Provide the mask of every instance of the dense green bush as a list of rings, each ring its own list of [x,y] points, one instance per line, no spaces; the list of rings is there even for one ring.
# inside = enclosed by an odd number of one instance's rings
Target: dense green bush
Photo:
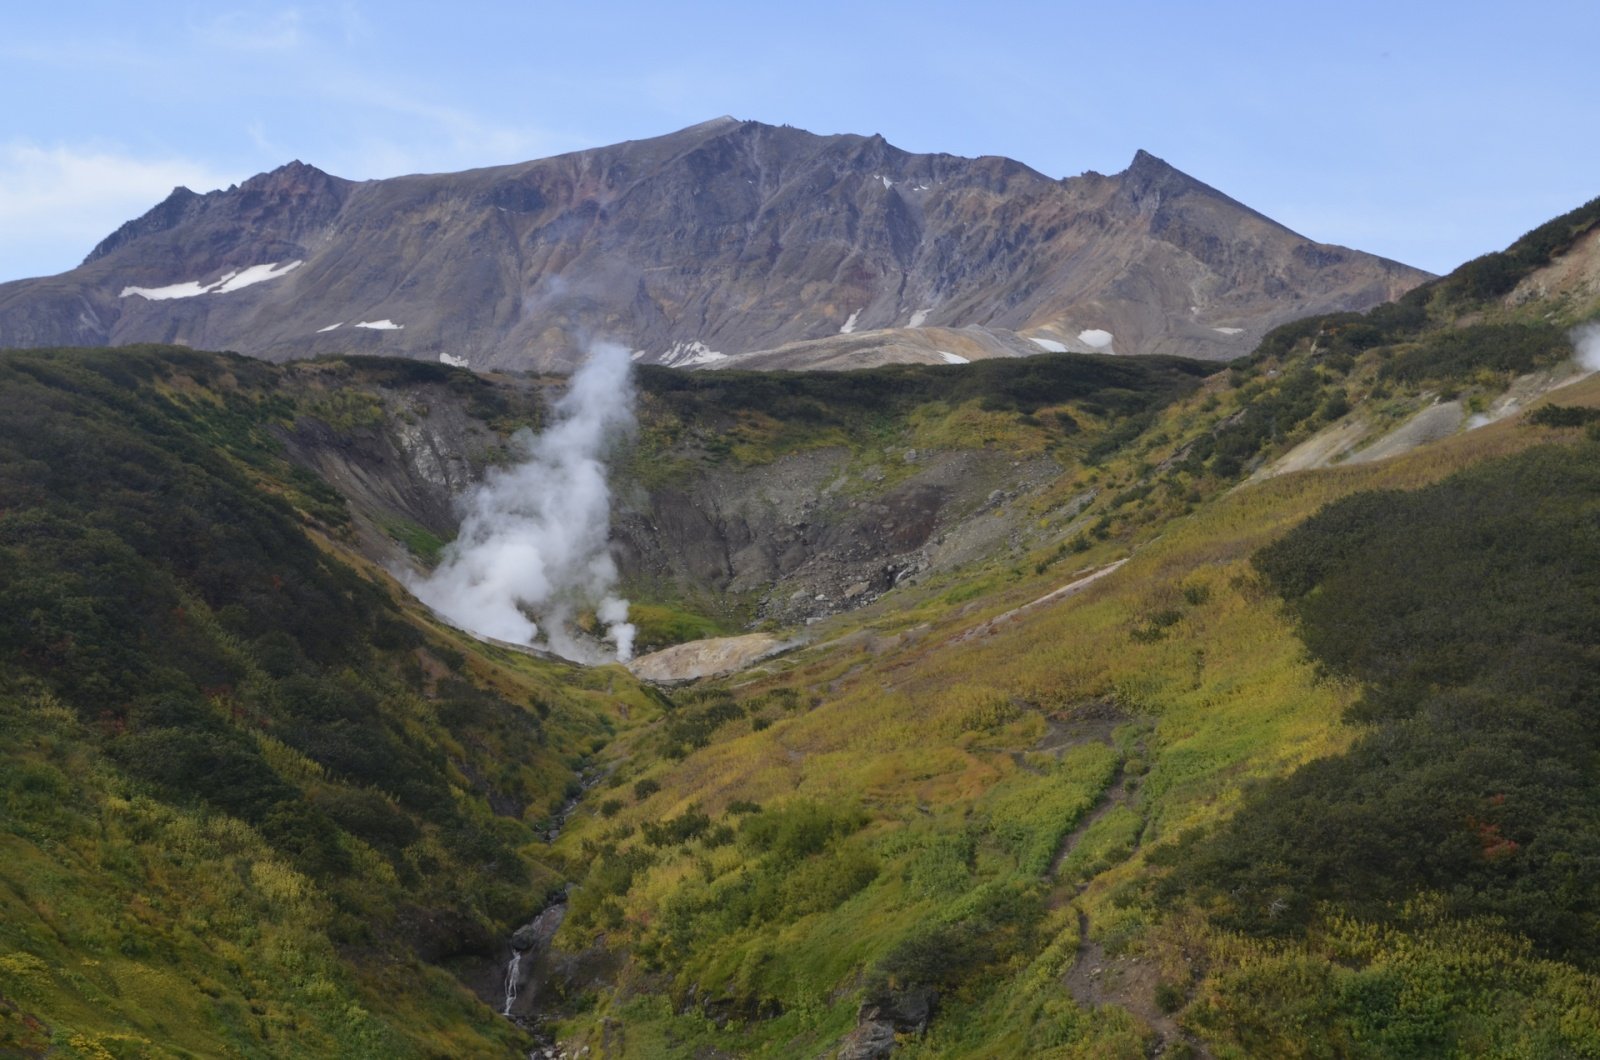
[[[1381,367],[1379,377],[1410,383],[1432,380],[1462,380],[1481,370],[1522,374],[1559,361],[1571,355],[1571,348],[1562,330],[1548,323],[1479,324],[1439,332],[1420,344],[1398,352]]]
[[[919,405],[937,401],[953,405],[975,400],[988,410],[1030,414],[1049,406],[1077,400],[1100,414],[1129,416],[1154,408],[1188,392],[1216,370],[1215,364],[1168,357],[1125,358],[1095,355],[1049,354],[1019,359],[996,358],[959,366],[900,365],[847,372],[691,373],[644,366],[637,371],[640,389],[673,409],[682,421],[711,425],[732,421],[740,412],[757,411],[787,422],[817,426],[858,424],[906,412]]]
[[[820,852],[834,840],[852,834],[866,823],[866,816],[858,809],[832,806],[808,800],[797,800],[775,807],[761,810],[746,816],[739,828],[739,840],[750,851],[771,856],[781,862],[793,862]]]
[[[1344,755],[1307,764],[1285,780],[1265,784],[1221,833],[1188,847],[1163,887],[1167,895],[1211,893],[1229,924],[1260,932],[1296,931],[1326,901],[1368,917],[1383,917],[1412,894],[1443,893],[1453,915],[1497,917],[1548,952],[1594,968],[1600,961],[1600,876],[1585,867],[1600,863],[1600,776],[1592,766],[1600,746],[1600,507],[1600,445],[1548,447],[1484,465],[1413,493],[1365,493],[1335,504],[1256,557],[1259,570],[1292,609],[1309,650],[1329,671],[1362,681],[1366,691],[1353,716],[1374,726]]]
[[[380,586],[314,543],[306,525],[333,532],[347,519],[342,500],[324,481],[287,461],[273,433],[311,399],[287,385],[288,372],[254,360],[187,351],[123,348],[91,351],[13,351],[0,356],[0,673],[71,709],[95,738],[87,749],[132,794],[242,820],[326,893],[375,917],[398,901],[465,908],[472,919],[503,915],[504,896],[528,881],[532,826],[512,818],[535,797],[527,778],[543,744],[542,718],[457,678],[442,678],[431,714],[413,651],[424,639]],[[473,376],[396,362],[318,372],[350,381],[438,382],[483,389]],[[387,856],[401,882],[356,876],[361,843]],[[545,795],[557,791],[567,772],[558,765]]]
[[[1459,301],[1481,301],[1500,297],[1508,293],[1526,276],[1572,246],[1576,240],[1600,222],[1600,197],[1527,233],[1504,251],[1489,253],[1466,263],[1432,285],[1448,299]]]
[[[946,989],[981,989],[981,972],[1031,948],[1045,909],[1039,891],[1013,880],[990,883],[973,892],[952,917],[917,926],[881,959],[872,974],[873,985],[896,987],[916,986]]]
[[[1248,383],[1240,412],[1217,427],[1215,431],[1198,439],[1185,457],[1185,468],[1195,473],[1206,467],[1223,478],[1237,477],[1265,449],[1302,425],[1317,418],[1332,419],[1343,414],[1344,392],[1331,384],[1313,367],[1302,364],[1277,379]]]
[[[1555,428],[1569,428],[1586,426],[1600,420],[1600,409],[1548,404],[1537,408],[1527,416],[1526,422],[1532,425]]]

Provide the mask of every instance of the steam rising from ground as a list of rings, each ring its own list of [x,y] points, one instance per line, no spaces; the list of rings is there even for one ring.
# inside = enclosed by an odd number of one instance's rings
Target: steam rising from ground
[[[1569,337],[1576,351],[1576,360],[1588,372],[1600,371],[1600,322],[1591,322],[1574,329]]]
[[[555,404],[553,421],[541,435],[521,431],[512,440],[522,451],[522,461],[510,468],[494,469],[465,499],[467,512],[456,540],[448,547],[438,568],[425,579],[411,579],[411,590],[442,616],[476,634],[533,646],[543,632],[543,647],[576,661],[599,661],[595,647],[576,636],[574,622],[581,611],[592,608],[622,661],[631,658],[635,628],[627,622],[628,602],[613,595],[618,573],[608,551],[610,499],[602,457],[608,444],[634,425],[629,350],[615,344],[600,343],[573,375],[567,393]]]

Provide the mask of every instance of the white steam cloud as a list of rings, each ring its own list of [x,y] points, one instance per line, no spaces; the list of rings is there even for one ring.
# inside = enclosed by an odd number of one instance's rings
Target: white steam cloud
[[[626,347],[600,342],[571,378],[569,389],[555,405],[553,422],[538,436],[524,430],[512,439],[523,450],[523,460],[510,468],[493,469],[465,499],[466,514],[459,533],[436,570],[426,578],[409,580],[412,591],[443,617],[471,632],[515,643],[541,646],[575,661],[600,662],[599,652],[577,634],[573,623],[580,611],[592,607],[621,661],[631,658],[635,629],[627,622],[628,602],[613,595],[618,573],[608,551],[610,496],[602,457],[609,443],[634,426],[630,354]]]
[[[1571,332],[1570,339],[1576,352],[1575,356],[1578,363],[1588,372],[1600,371],[1600,322],[1592,322],[1580,326]]]

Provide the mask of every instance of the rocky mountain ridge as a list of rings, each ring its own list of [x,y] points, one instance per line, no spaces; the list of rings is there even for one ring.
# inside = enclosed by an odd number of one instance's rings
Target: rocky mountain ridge
[[[154,341],[230,349],[277,360],[339,352],[396,354],[486,368],[568,368],[596,336],[626,343],[642,362],[694,367],[754,353],[761,367],[861,366],[894,361],[948,362],[1058,350],[1229,358],[1245,354],[1271,326],[1307,313],[1366,308],[1415,286],[1426,274],[1398,263],[1305,239],[1141,150],[1121,174],[1052,179],[1008,158],[907,153],[877,136],[830,136],[724,117],[660,137],[476,171],[350,182],[297,161],[224,191],[201,195],[184,188],[100,242],[77,270],[0,285],[0,346],[109,345]],[[920,333],[932,327],[962,330],[971,341],[958,352]]]

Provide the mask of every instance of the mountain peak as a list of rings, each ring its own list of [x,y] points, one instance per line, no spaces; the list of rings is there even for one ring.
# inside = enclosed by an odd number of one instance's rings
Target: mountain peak
[[[258,187],[264,185],[280,186],[298,184],[319,183],[338,179],[315,166],[305,163],[297,158],[272,170],[257,175],[248,179],[243,183],[242,187]]]
[[[127,221],[93,248],[85,258],[83,264],[93,262],[132,240],[150,233],[169,230],[191,219],[205,197],[180,184],[163,200],[140,217]]]
[[[679,130],[679,134],[688,133],[709,133],[744,124],[730,115],[724,115],[691,125]]]
[[[1199,183],[1161,158],[1141,148],[1137,150],[1123,176],[1137,184],[1151,184],[1159,182],[1170,182],[1175,179],[1188,183]]]
[[[1121,175],[1123,188],[1135,204],[1147,200],[1168,201],[1184,195],[1197,194],[1220,201],[1274,225],[1279,224],[1215,188],[1173,166],[1164,160],[1140,148],[1128,167]]]
[[[663,136],[469,173],[416,175],[355,185],[296,158],[228,190],[199,195],[183,190],[100,244],[80,284],[110,343],[168,339],[286,359],[337,350],[468,359],[474,368],[570,366],[586,335],[605,330],[649,358],[670,360],[688,350],[728,357],[873,331],[902,331],[916,340],[924,323],[1066,337],[1101,331],[1116,335],[1118,353],[1174,353],[1221,358],[1246,354],[1258,335],[1290,313],[1369,304],[1425,277],[1361,261],[1331,266],[1292,257],[1302,242],[1142,149],[1123,173],[1070,189],[1007,157],[912,154],[894,147],[881,133],[825,135],[722,115]],[[58,283],[0,305],[0,335],[14,343],[61,344],[74,339],[83,302],[60,298]],[[240,268],[299,261],[293,275],[221,297],[133,301],[119,294],[130,287],[158,289]],[[1166,301],[1125,281],[1128,270],[1151,276],[1181,275],[1215,294],[1202,321],[1186,289]],[[355,329],[352,322],[388,320],[393,329]]]

